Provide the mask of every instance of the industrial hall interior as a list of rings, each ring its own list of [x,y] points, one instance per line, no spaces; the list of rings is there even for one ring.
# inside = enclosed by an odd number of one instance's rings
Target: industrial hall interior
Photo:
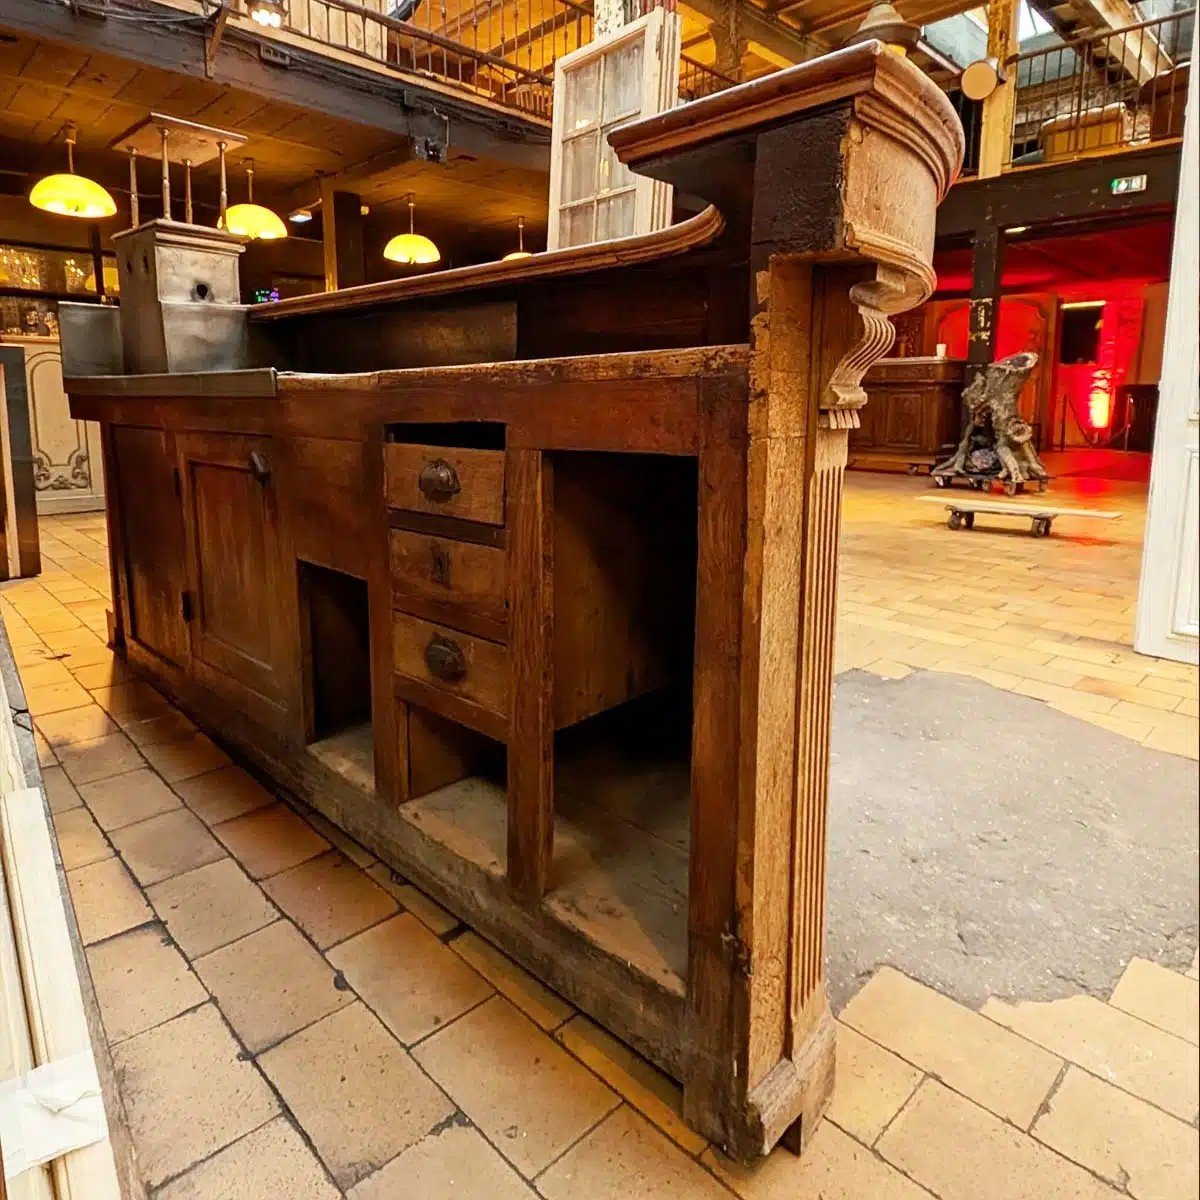
[[[0,0],[0,1200],[1200,1200],[1200,111],[1195,0]]]

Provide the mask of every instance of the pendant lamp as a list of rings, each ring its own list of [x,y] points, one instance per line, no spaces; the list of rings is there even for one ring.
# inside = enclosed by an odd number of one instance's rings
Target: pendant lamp
[[[415,205],[411,192],[408,198],[409,222],[409,232],[390,238],[383,251],[383,256],[391,261],[407,265],[428,265],[440,261],[441,256],[438,248],[430,239],[414,233],[414,213]]]
[[[53,213],[88,219],[111,217],[116,213],[117,207],[113,197],[99,184],[74,172],[74,148],[76,140],[76,126],[72,121],[63,126],[67,148],[68,173],[45,176],[35,184],[29,195],[30,203],[36,208]]]
[[[269,209],[253,203],[253,178],[254,174],[253,159],[245,160],[248,189],[248,202],[233,205],[226,210],[218,225],[229,233],[252,240],[274,240],[288,237],[287,229],[281,218]]]
[[[525,218],[521,215],[518,219],[518,249],[503,256],[503,261],[517,260],[527,258],[532,256],[531,252],[525,250],[523,237],[525,225]]]

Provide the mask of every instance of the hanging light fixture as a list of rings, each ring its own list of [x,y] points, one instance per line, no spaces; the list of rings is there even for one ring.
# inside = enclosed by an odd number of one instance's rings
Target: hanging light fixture
[[[53,174],[40,179],[31,190],[29,200],[34,207],[53,213],[88,219],[95,219],[113,216],[117,210],[116,203],[108,191],[99,184],[74,172],[74,148],[76,141],[76,125],[69,121],[63,128],[67,147],[68,172],[64,174]]]
[[[229,233],[252,240],[273,240],[287,237],[287,229],[281,218],[269,209],[253,202],[253,184],[254,168],[252,159],[245,160],[248,189],[248,202],[230,206],[224,213],[218,225]]]
[[[503,261],[517,260],[527,258],[532,256],[531,252],[527,251],[524,246],[524,238],[525,218],[520,216],[517,223],[518,233],[518,249],[503,256]]]
[[[253,21],[263,27],[277,29],[282,27],[285,8],[284,0],[248,0],[247,11]]]
[[[440,261],[441,256],[438,247],[428,238],[414,232],[414,214],[415,206],[412,192],[408,195],[409,224],[409,232],[390,238],[383,251],[384,257],[391,261],[408,265],[428,265]]]

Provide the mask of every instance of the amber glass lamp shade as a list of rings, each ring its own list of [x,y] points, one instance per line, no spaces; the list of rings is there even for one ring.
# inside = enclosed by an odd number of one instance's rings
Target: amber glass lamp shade
[[[416,234],[414,230],[414,201],[410,198],[408,202],[409,216],[409,232],[392,237],[384,247],[383,256],[387,260],[406,265],[428,265],[439,262],[441,257],[440,251],[434,242],[425,236]]]
[[[532,253],[526,250],[524,244],[524,236],[525,218],[522,216],[518,218],[518,248],[515,250],[503,256],[502,261],[508,261],[524,259],[532,256]]]
[[[43,178],[36,183],[30,193],[29,200],[34,207],[53,213],[87,219],[99,219],[113,216],[117,210],[116,203],[108,191],[99,184],[85,177],[73,174],[55,174]]]
[[[288,234],[285,224],[276,213],[260,205],[252,203],[239,203],[228,208],[220,225],[226,231],[235,235],[253,240],[272,240],[286,238]]]
[[[391,238],[385,246],[383,254],[388,260],[407,265],[428,265],[440,261],[440,252],[436,245],[427,237],[413,233],[405,233]]]

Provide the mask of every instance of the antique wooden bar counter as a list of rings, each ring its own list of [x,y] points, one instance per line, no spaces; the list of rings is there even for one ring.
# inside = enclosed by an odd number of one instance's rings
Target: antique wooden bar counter
[[[833,1029],[823,982],[824,862],[838,529],[847,434],[863,401],[861,375],[891,344],[889,317],[929,295],[935,208],[960,167],[962,132],[945,96],[902,56],[868,42],[616,131],[611,142],[632,169],[671,182],[696,215],[661,233],[251,308],[236,305],[236,243],[212,230],[156,221],[119,236],[123,311],[67,312],[63,327],[73,414],[103,423],[117,642],[132,663],[221,740],[341,826],[682,1083],[686,1118],[738,1158],[763,1154],[785,1135],[798,1148],[832,1089]]]

